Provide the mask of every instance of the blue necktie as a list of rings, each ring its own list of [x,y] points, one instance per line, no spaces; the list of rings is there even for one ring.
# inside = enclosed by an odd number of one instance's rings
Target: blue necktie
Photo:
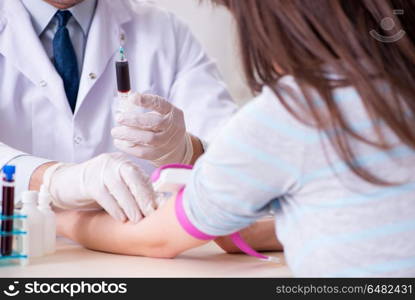
[[[67,98],[72,111],[73,113],[75,110],[80,80],[76,54],[70,38],[69,32],[66,26],[69,20],[72,16],[71,11],[59,11],[55,14],[58,20],[58,28],[53,40],[53,46],[54,64],[57,71],[60,75],[63,81]]]

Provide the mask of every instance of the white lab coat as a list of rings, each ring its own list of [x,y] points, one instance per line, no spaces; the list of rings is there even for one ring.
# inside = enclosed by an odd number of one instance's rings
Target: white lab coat
[[[189,132],[203,139],[209,140],[219,126],[235,112],[236,107],[222,82],[215,65],[205,54],[186,26],[168,12],[148,4],[131,1],[99,0],[88,38],[75,114],[71,112],[64,90],[62,81],[44,50],[32,26],[29,15],[19,0],[1,0],[0,5],[0,143],[0,167],[21,155],[30,154],[23,166],[19,166],[16,175],[21,189],[26,188],[31,172],[45,160],[36,157],[65,162],[82,162],[103,153],[116,151],[109,131],[115,126],[114,116],[116,88],[115,67],[116,54],[120,44],[119,38],[122,33],[126,38],[125,48],[129,61],[133,89],[139,92],[150,91],[166,98],[184,111],[186,124]],[[145,161],[140,163],[144,169],[151,172],[151,168]]]

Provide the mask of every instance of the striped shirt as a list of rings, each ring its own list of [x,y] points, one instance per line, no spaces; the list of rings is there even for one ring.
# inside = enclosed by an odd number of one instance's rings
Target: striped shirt
[[[339,157],[328,141],[330,133],[323,135],[317,130],[298,121],[283,107],[269,88],[265,88],[261,95],[245,107],[226,125],[205,154],[197,163],[184,195],[184,209],[190,221],[201,231],[209,235],[222,236],[238,231],[270,213],[275,216],[277,236],[284,246],[287,262],[295,276],[330,277],[415,276],[415,152],[403,144],[386,128],[382,128],[390,141],[395,142],[397,146],[387,152],[355,140],[351,141],[353,149],[357,153],[356,163],[383,179],[400,184],[391,186],[373,185],[356,176]],[[359,96],[353,88],[341,88],[334,91],[334,97],[355,130],[366,137],[374,137],[374,126],[366,113]],[[288,77],[283,80],[295,88],[294,80]]]

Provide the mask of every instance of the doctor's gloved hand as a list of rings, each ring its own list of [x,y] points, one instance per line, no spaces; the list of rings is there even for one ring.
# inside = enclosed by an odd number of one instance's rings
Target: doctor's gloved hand
[[[53,198],[53,204],[57,207],[65,209],[70,209],[88,207],[96,202],[114,218],[123,222],[129,220],[135,223],[139,222],[142,218],[154,212],[156,207],[154,191],[147,175],[142,172],[139,167],[132,163],[125,154],[118,153],[101,155],[81,164],[69,164],[59,163],[48,168],[43,177],[43,183]]]
[[[124,109],[115,116],[119,126],[112,129],[112,133],[115,147],[124,152],[152,162],[157,167],[164,165],[173,163],[190,164],[193,158],[194,153],[191,134],[187,133],[183,112],[161,97],[153,95],[132,93],[127,99],[128,105],[124,105]],[[141,112],[136,108],[142,107],[151,111],[149,112]]]

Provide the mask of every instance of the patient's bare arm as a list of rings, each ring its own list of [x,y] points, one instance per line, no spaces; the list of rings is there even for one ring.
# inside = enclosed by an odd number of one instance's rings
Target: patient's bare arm
[[[177,221],[173,208],[173,199],[161,208],[138,224],[126,223],[121,223],[113,219],[105,211],[64,211],[58,212],[58,233],[79,243],[89,249],[106,252],[129,255],[147,256],[161,258],[171,258],[188,249],[204,244],[205,242],[195,239],[188,235]],[[262,220],[241,232],[245,240],[255,249],[261,251],[269,251],[282,250],[282,246],[275,237],[274,224],[273,220]],[[216,239],[217,244],[228,253],[239,253],[239,250],[227,236]]]
[[[174,200],[172,199],[150,216],[144,219],[137,224],[127,223],[121,223],[115,220],[103,211],[67,211],[58,213],[58,234],[62,235],[71,239],[90,249],[100,251],[121,254],[153,257],[162,258],[172,258],[189,249],[202,245],[206,242],[195,239],[186,233],[178,222],[174,210]]]
[[[206,242],[195,239],[185,232],[177,220],[174,208],[174,199],[171,199],[154,213],[137,224],[129,223],[121,223],[115,220],[104,211],[61,211],[57,215],[58,234],[65,236],[92,250],[122,254],[166,258],[172,258],[186,250],[202,245]],[[241,232],[243,238],[255,249],[259,251],[269,251],[282,250],[282,246],[275,237],[274,220],[269,219],[260,221]],[[240,252],[228,237],[217,238],[216,243],[228,253],[236,253]]]

